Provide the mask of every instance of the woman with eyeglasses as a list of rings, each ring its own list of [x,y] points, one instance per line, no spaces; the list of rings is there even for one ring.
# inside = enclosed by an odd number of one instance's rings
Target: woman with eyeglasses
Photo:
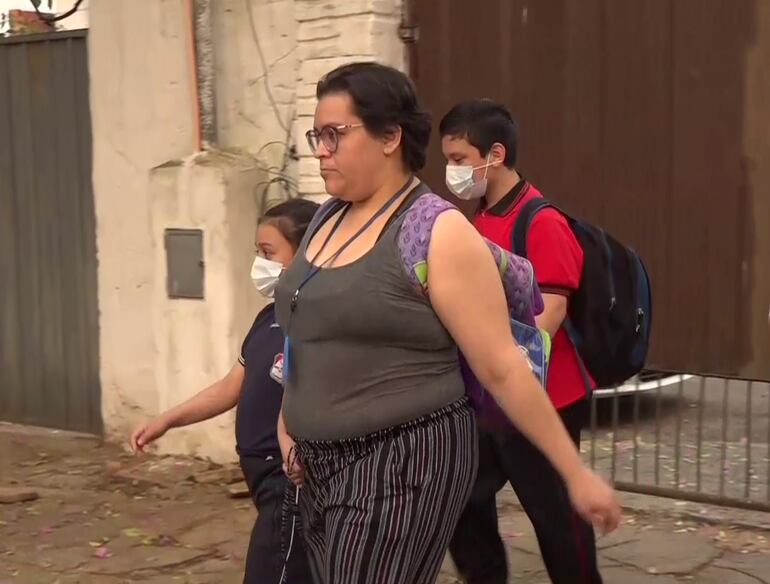
[[[296,519],[284,511],[294,509],[286,489],[291,486],[282,469],[282,460],[276,433],[276,423],[281,405],[284,337],[275,320],[275,309],[272,301],[256,317],[243,343],[238,360],[226,375],[188,400],[164,412],[135,430],[130,441],[134,452],[143,451],[147,445],[162,437],[169,429],[186,426],[212,418],[237,406],[235,428],[236,445],[241,467],[258,514],[251,535],[246,559],[244,584],[307,584],[312,582],[305,550],[299,538]],[[270,208],[259,221],[256,237],[257,254],[251,269],[252,280],[258,292],[271,300],[279,274],[291,264],[307,227],[318,208],[317,204],[307,200],[293,199]]]
[[[304,535],[316,581],[325,584],[425,584],[435,582],[451,534],[470,492],[478,465],[475,417],[467,401],[457,350],[461,349],[475,373],[512,421],[547,455],[566,482],[576,510],[608,531],[619,522],[619,506],[613,490],[584,466],[572,442],[512,336],[502,284],[491,252],[474,228],[457,209],[438,215],[430,235],[426,297],[409,283],[399,255],[399,239],[407,210],[430,191],[414,175],[424,166],[431,128],[430,118],[420,107],[410,80],[397,70],[374,63],[355,63],[334,70],[318,83],[314,127],[306,134],[331,200],[322,206],[308,230],[296,258],[276,286],[277,317],[286,336],[284,369],[285,387],[278,437],[289,478],[299,485]]]

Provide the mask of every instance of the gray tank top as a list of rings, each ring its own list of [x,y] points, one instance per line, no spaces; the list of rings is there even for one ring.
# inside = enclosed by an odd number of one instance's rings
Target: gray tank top
[[[348,265],[322,269],[303,287],[295,311],[290,310],[292,296],[312,267],[306,256],[307,243],[323,218],[329,216],[330,205],[324,205],[316,216],[291,266],[281,278],[276,289],[276,305],[278,321],[289,339],[290,355],[284,382],[283,413],[288,432],[293,436],[311,440],[337,440],[358,437],[413,420],[448,405],[462,397],[465,391],[455,342],[438,318],[429,302],[408,280],[399,255],[398,236],[404,217],[403,210],[386,228],[376,245],[364,256]],[[427,190],[421,186],[409,198]]]

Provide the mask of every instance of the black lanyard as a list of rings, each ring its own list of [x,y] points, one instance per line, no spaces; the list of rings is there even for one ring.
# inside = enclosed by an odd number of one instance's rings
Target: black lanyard
[[[283,372],[285,381],[290,378],[293,367],[293,355],[290,331],[294,313],[298,305],[300,294],[305,285],[325,266],[336,260],[350,244],[359,237],[408,190],[414,179],[411,176],[404,186],[394,195],[350,238],[332,255],[320,264],[316,265],[316,261],[328,244],[351,207],[351,204],[347,204],[318,251],[310,261],[310,265],[307,272],[292,295],[290,302],[290,311],[285,332]]]
[[[410,177],[406,184],[385,203],[370,219],[333,254],[323,262],[317,265],[316,261],[328,244],[348,212],[352,206],[349,202],[345,207],[318,251],[310,261],[310,265],[307,272],[292,295],[290,302],[290,308],[292,315],[297,307],[301,291],[308,282],[319,273],[323,267],[332,263],[357,239],[370,228],[372,224],[388,210],[404,193],[409,188],[413,181],[413,177]]]

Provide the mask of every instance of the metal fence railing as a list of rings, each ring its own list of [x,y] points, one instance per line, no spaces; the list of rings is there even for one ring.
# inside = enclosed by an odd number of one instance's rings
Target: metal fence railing
[[[770,385],[753,381],[645,373],[622,387],[596,391],[592,405],[590,430],[582,447],[592,466],[604,474],[621,490],[714,504],[766,511],[770,511]]]

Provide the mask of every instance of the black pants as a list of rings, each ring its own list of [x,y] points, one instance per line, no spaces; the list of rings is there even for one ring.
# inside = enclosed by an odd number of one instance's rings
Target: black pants
[[[581,519],[572,507],[565,484],[545,456],[519,432],[496,434],[480,431],[479,440],[479,472],[471,498],[460,519],[450,544],[450,552],[459,572],[468,584],[506,584],[508,571],[505,547],[498,531],[498,522],[495,495],[509,480],[534,528],[545,565],[553,584],[601,584],[602,580],[597,567],[595,538],[592,526]],[[579,445],[581,429],[586,425],[589,414],[589,402],[585,400],[559,411],[562,419],[574,442]]]
[[[296,441],[299,455],[305,468],[305,480],[300,493],[300,503],[310,560],[319,584],[434,584],[455,525],[473,487],[477,462],[475,417],[465,399],[443,409],[408,423],[357,439],[334,441]]]
[[[249,456],[241,456],[240,463],[254,503],[257,508],[258,514],[250,538],[245,567],[244,584],[309,584],[313,583],[299,527],[300,520],[298,514],[292,514],[294,489],[283,472],[280,455],[270,460]],[[286,562],[285,579],[280,580]],[[292,542],[292,526],[295,532]]]

